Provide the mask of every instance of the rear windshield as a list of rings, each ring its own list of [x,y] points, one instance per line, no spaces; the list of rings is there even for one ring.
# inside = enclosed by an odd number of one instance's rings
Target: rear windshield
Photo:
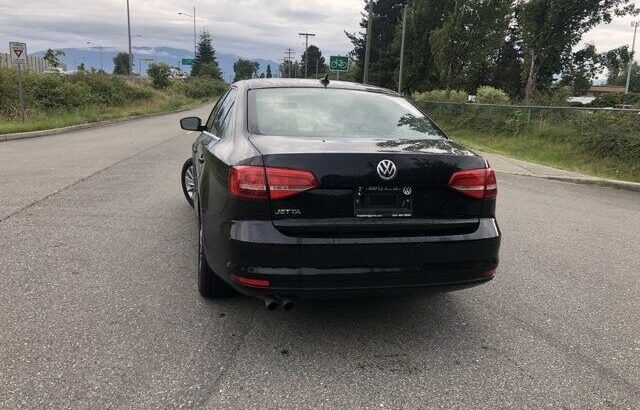
[[[438,139],[446,138],[423,114],[404,98],[371,92],[352,90],[324,88],[274,88],[253,90],[249,94],[249,129],[251,133],[261,135],[336,138],[347,138]]]

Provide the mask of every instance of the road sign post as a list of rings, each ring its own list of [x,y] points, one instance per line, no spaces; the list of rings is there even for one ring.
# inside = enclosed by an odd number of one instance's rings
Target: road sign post
[[[349,66],[349,58],[345,56],[330,56],[330,61],[329,65],[329,69],[336,72],[336,79],[339,80],[339,76],[340,72],[348,72]]]
[[[26,113],[24,97],[24,91],[22,73],[22,66],[27,64],[27,50],[26,43],[16,42],[9,42],[9,51],[11,63],[12,65],[17,67],[18,76],[18,88],[20,107],[22,121],[26,123]]]

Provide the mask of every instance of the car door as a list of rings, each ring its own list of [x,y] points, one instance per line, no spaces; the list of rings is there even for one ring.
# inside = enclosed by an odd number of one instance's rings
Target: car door
[[[235,88],[231,88],[217,105],[204,130],[196,154],[196,166],[198,174],[200,198],[203,211],[212,214],[219,214],[224,207],[227,197],[227,176],[228,168],[226,161],[217,154],[217,146],[224,140],[227,135],[237,92]]]
[[[214,127],[214,120],[222,105],[228,96],[230,91],[229,90],[223,94],[217,102],[211,112],[205,125],[206,129],[201,133],[192,146],[192,153],[196,171],[196,176],[201,175],[204,151],[205,147],[210,143],[214,136],[211,132]]]

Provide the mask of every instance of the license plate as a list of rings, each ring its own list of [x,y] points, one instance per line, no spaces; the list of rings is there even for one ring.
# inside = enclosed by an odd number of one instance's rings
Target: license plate
[[[359,187],[354,196],[354,209],[356,217],[412,217],[412,196],[411,189],[405,188],[365,187]]]

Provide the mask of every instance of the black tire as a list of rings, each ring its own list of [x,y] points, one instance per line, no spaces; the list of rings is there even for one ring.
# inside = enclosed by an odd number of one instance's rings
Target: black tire
[[[181,173],[181,184],[183,192],[187,201],[191,207],[194,207],[193,196],[189,192],[189,187],[187,187],[188,182],[187,181],[188,176],[187,175],[187,171],[191,170],[192,179],[195,183],[195,170],[193,166],[193,159],[189,158],[183,165]]]
[[[204,251],[202,232],[202,226],[199,222],[198,236],[199,240],[198,250],[197,279],[198,291],[202,297],[210,299],[216,299],[231,296],[235,294],[234,290],[211,270],[205,256]]]

